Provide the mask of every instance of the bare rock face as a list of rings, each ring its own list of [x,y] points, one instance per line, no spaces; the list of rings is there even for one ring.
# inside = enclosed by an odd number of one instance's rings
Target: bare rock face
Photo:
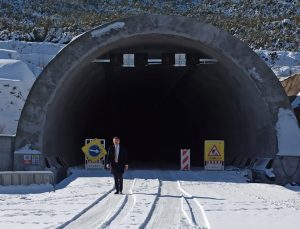
[[[69,43],[74,37],[95,27],[96,25],[101,24],[120,18],[136,15],[148,14],[167,15],[178,15],[190,17],[202,22],[208,23],[223,29],[239,39],[245,42],[253,49],[282,50],[299,51],[299,14],[300,2],[296,0],[284,0],[278,1],[272,0],[264,1],[250,0],[246,1],[232,0],[223,0],[217,1],[203,0],[183,1],[175,0],[171,1],[155,0],[126,1],[120,0],[89,0],[82,1],[74,0],[52,1],[30,1],[24,0],[12,1],[4,0],[0,2],[0,40],[17,40],[38,42],[43,41],[65,44]]]

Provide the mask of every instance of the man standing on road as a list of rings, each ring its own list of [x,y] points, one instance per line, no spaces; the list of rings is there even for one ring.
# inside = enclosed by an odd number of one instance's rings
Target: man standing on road
[[[110,146],[108,152],[108,161],[107,168],[110,168],[112,174],[113,174],[115,182],[115,186],[116,190],[115,194],[122,194],[123,186],[123,176],[124,170],[128,170],[128,158],[127,151],[124,147],[120,145],[120,140],[117,136],[113,138],[113,141],[114,145]]]

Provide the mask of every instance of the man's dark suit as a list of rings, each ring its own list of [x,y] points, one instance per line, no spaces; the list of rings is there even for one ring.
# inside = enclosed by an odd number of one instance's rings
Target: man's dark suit
[[[128,163],[128,160],[127,151],[123,146],[119,145],[119,152],[118,159],[118,163],[115,163],[115,146],[113,145],[109,147],[108,154],[108,162],[110,165],[111,171],[114,176],[115,182],[115,187],[117,192],[122,192],[123,188],[123,175],[125,167]]]

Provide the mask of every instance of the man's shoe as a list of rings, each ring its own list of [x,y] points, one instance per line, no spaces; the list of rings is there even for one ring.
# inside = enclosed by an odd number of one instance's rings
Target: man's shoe
[[[113,194],[119,194],[119,191],[117,191]]]
[[[123,194],[121,190],[119,193],[122,194]]]

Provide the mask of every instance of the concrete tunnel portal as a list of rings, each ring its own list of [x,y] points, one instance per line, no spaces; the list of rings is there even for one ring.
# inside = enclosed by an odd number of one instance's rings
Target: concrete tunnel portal
[[[16,149],[28,144],[41,151],[43,155],[50,163],[59,159],[69,166],[84,164],[84,156],[81,150],[85,138],[104,137],[109,145],[113,136],[118,135],[129,150],[129,162],[135,167],[143,166],[164,168],[179,166],[179,149],[184,148],[191,148],[191,165],[203,166],[204,140],[225,140],[225,163],[229,165],[236,156],[250,157],[263,156],[273,157],[278,153],[276,131],[277,114],[280,107],[289,108],[289,102],[274,74],[246,45],[228,34],[214,27],[183,17],[144,15],[119,20],[96,28],[80,36],[64,48],[47,66],[35,83],[29,95],[21,115],[16,140]],[[185,58],[184,64],[175,65],[178,55]],[[125,56],[131,61],[132,66],[124,66]]]

